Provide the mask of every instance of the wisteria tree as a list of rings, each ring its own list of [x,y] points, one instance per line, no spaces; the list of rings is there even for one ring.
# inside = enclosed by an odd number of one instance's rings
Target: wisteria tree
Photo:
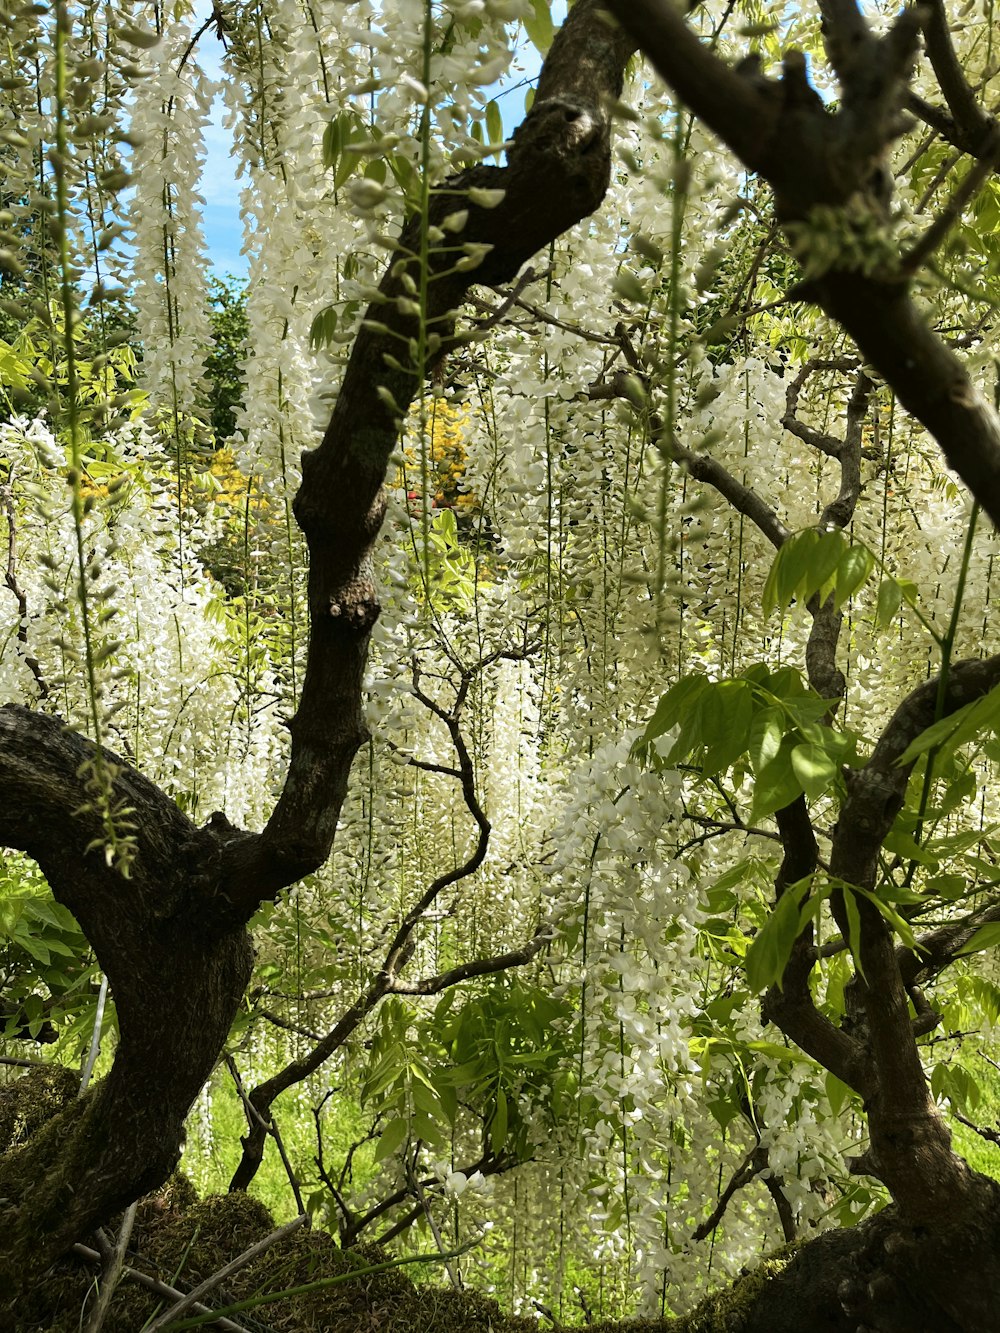
[[[571,1270],[601,1277],[580,1286],[582,1314],[678,1313],[779,1242],[800,1242],[743,1289],[731,1328],[852,1330],[987,1329],[1000,1305],[993,1029],[1000,1018],[995,798],[1000,675],[990,583],[1000,511],[1000,439],[992,346],[1000,256],[992,10],[954,26],[941,0],[883,18],[834,0],[814,12],[632,0],[576,0],[558,32],[547,0],[312,0],[217,6],[201,24],[181,5],[71,6],[5,12],[1,455],[9,620],[2,646],[0,808],[7,1068],[37,1064],[32,1043],[48,1044],[68,1078],[37,1070],[38,1112],[9,1117],[0,1169],[0,1285],[10,1313],[72,1246],[101,1235],[109,1297],[137,1201],[218,1130],[222,1081],[247,1114],[229,1188],[254,1190],[270,1155],[283,1161],[296,1207],[350,1243],[427,1224],[442,1251],[494,1208],[493,1262],[553,1270],[510,1291],[568,1302]],[[221,96],[243,176],[249,279],[242,393],[230,439],[212,431],[212,337],[197,189],[212,98]],[[541,58],[519,125],[510,68],[529,49]],[[223,47],[220,82],[205,74],[209,39]],[[116,1251],[99,1232],[126,1209]],[[498,1178],[491,1206],[468,1184]]]

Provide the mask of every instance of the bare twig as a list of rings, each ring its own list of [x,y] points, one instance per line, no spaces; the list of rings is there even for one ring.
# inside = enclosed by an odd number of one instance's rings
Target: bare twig
[[[741,1165],[734,1173],[720,1196],[712,1213],[695,1230],[692,1235],[692,1240],[698,1242],[710,1235],[719,1225],[733,1196],[768,1167],[767,1150],[757,1143],[750,1151]]]
[[[475,305],[487,312],[486,318],[475,323],[473,332],[456,339],[456,345],[460,345],[480,341],[504,319],[514,305],[518,303],[522,292],[541,276],[530,265],[521,275],[503,299],[499,307],[492,308],[485,302],[477,300]]]
[[[988,140],[969,171],[950,197],[947,203],[921,237],[902,258],[901,267],[903,273],[914,274],[941,244],[967,204],[972,200],[993,173],[1000,162],[1000,127],[994,125]]]
[[[952,1114],[957,1121],[985,1140],[996,1145],[1000,1146],[1000,1130],[977,1125],[962,1114],[953,1109]]]
[[[276,1026],[295,1034],[307,1037],[311,1040],[316,1041],[320,1039],[320,1034],[296,1024],[266,1009],[261,1008],[257,1010],[261,1017]]]
[[[668,435],[665,424],[655,411],[647,409],[650,436],[667,458],[682,464],[695,479],[712,486],[739,512],[749,519],[775,547],[780,547],[789,536],[789,532],[772,507],[709,454],[696,451],[683,444],[675,434]],[[588,391],[591,399],[615,398],[635,404],[637,380],[643,396],[648,395],[649,382],[640,360],[623,326],[619,324],[615,338],[632,370],[628,372],[620,372],[607,381],[592,385]]]
[[[832,458],[839,458],[844,448],[844,441],[827,433],[818,431],[802,422],[798,415],[798,408],[801,392],[808,378],[815,374],[823,372],[837,372],[846,373],[858,369],[857,357],[838,357],[834,358],[814,358],[803,365],[790,383],[786,393],[786,405],[781,424],[783,428],[816,450]]]
[[[397,980],[389,987],[389,993],[404,995],[430,995],[439,993],[474,977],[491,975],[527,964],[552,938],[551,930],[543,928],[524,946],[493,957],[469,961],[445,972],[409,983]]]
[[[305,1216],[306,1212],[298,1180],[284,1146],[283,1140],[273,1115],[269,1115],[265,1120],[245,1092],[235,1061],[232,1056],[227,1055],[224,1060],[234,1080],[248,1118],[251,1134],[255,1127],[262,1130],[273,1138],[278,1149],[300,1216]]]
[[[85,1333],[99,1333],[103,1327],[110,1308],[110,1304],[123,1272],[125,1256],[135,1219],[138,1204],[134,1201],[125,1211],[117,1238],[109,1256],[105,1258],[99,1283],[98,1297],[85,1325]]]
[[[447,1251],[440,1229],[430,1207],[423,1187],[416,1175],[413,1162],[407,1159],[406,1164],[407,1180],[432,1233],[436,1245],[444,1261],[451,1285],[457,1290],[462,1290],[463,1286],[460,1270],[457,1266],[453,1267],[452,1259],[446,1257]]]

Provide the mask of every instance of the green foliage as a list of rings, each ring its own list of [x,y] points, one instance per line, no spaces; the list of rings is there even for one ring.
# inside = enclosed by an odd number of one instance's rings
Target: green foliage
[[[751,825],[804,794],[812,801],[841,786],[841,766],[857,762],[857,735],[836,729],[824,722],[830,705],[807,687],[794,667],[772,671],[758,663],[731,680],[713,681],[701,674],[683,677],[663,695],[635,748],[636,756],[658,767],[690,766],[707,779],[716,779],[730,770],[754,775],[753,802],[748,818]]]
[[[390,997],[381,1008],[361,1088],[361,1101],[382,1126],[375,1151],[376,1161],[396,1156],[407,1145],[419,1142],[433,1151],[442,1149],[458,1128],[476,1134],[483,1157],[525,1159],[531,1147],[529,1125],[541,1111],[552,1126],[567,1109],[568,1084],[564,1066],[568,1052],[564,1034],[571,1014],[566,1002],[556,1000],[545,990],[517,978],[499,979],[466,996],[449,990],[429,1016],[399,997]],[[466,1108],[473,1108],[471,1125]]]
[[[839,609],[867,582],[875,565],[874,557],[865,546],[850,542],[842,530],[837,527],[822,533],[817,528],[809,528],[787,539],[778,550],[765,584],[762,599],[762,611],[766,616],[776,608],[786,611],[794,599],[804,605],[815,595],[821,604],[832,597],[834,609]]]
[[[813,915],[813,906],[810,902],[803,912],[802,906],[809,893],[812,883],[811,878],[787,887],[761,929],[757,933],[746,954],[745,963],[747,983],[752,993],[756,993],[780,982],[796,939]]]
[[[213,342],[205,359],[205,370],[209,388],[210,423],[217,448],[221,447],[232,438],[236,429],[236,411],[241,406],[243,397],[242,363],[248,352],[249,324],[247,313],[247,290],[236,279],[211,277],[210,281],[211,319]]]
[[[524,16],[522,20],[526,32],[532,43],[541,54],[545,54],[551,44],[554,34],[554,27],[550,11],[550,5],[549,0],[531,0],[531,13]]]
[[[117,324],[96,323],[93,316],[82,315],[73,324],[75,410],[79,429],[86,438],[107,431],[138,417],[146,404],[146,395],[135,387],[138,359],[127,329]],[[53,303],[45,316],[45,306],[11,333],[10,341],[0,340],[0,390],[5,416],[48,411],[55,421],[61,421],[70,384],[63,315]]]
[[[454,510],[446,508],[434,514],[428,529],[427,559],[414,574],[416,590],[429,598],[437,610],[461,610],[470,608],[474,603],[477,586],[481,579],[475,558],[460,538],[458,524]],[[425,565],[430,577],[429,589],[424,587]]]
[[[34,864],[8,853],[0,873],[0,988],[3,994],[0,1036],[51,1042],[59,1038],[70,1054],[86,1040],[93,1017],[98,970],[88,943],[68,909],[57,903]]]

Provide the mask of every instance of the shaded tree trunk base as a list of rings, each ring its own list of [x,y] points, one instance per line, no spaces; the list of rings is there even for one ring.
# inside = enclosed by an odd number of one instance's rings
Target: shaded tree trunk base
[[[712,1295],[687,1315],[674,1319],[603,1322],[588,1326],[591,1333],[803,1333],[985,1333],[1000,1323],[1000,1259],[995,1240],[1000,1219],[1000,1187],[983,1180],[976,1217],[930,1229],[904,1226],[891,1208],[856,1228],[826,1233],[772,1255],[730,1287]],[[495,1302],[474,1292],[414,1285],[404,1268],[370,1271],[393,1257],[373,1244],[342,1251],[327,1234],[299,1230],[237,1274],[208,1302],[214,1309],[311,1283],[311,1292],[263,1302],[230,1317],[251,1330],[324,1330],[328,1333],[359,1333],[372,1327],[388,1333],[531,1333],[551,1328],[551,1321],[503,1314]],[[127,1263],[186,1291],[273,1230],[273,1221],[264,1206],[242,1192],[199,1200],[183,1177],[174,1177],[167,1187],[141,1202]],[[96,1266],[67,1256],[19,1303],[11,1333],[67,1333],[80,1327],[81,1310],[92,1298]],[[107,1333],[135,1333],[156,1308],[159,1300],[134,1279],[125,1279],[117,1290],[106,1326]],[[358,1277],[332,1286],[327,1280],[354,1271]],[[475,1282],[475,1257],[466,1261],[466,1276]]]
[[[855,1228],[827,1232],[772,1256],[730,1288],[709,1298],[684,1319],[650,1326],[677,1333],[861,1333],[982,1333],[1000,1326],[1000,1256],[996,1241],[1000,1219],[1000,1189],[993,1181],[981,1180],[974,1215],[931,1228],[906,1225],[891,1207]],[[599,1333],[612,1333],[607,1325]]]

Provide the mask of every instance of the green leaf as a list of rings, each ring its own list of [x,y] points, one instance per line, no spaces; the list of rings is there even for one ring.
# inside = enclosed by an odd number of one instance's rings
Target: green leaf
[[[964,875],[947,873],[934,876],[928,880],[926,886],[927,892],[948,900],[958,899],[970,889],[970,882]]]
[[[852,545],[844,553],[837,565],[835,593],[835,605],[838,610],[866,581],[874,568],[874,558],[866,546]]]
[[[495,1108],[490,1127],[490,1134],[491,1148],[494,1156],[498,1156],[506,1143],[508,1130],[508,1106],[506,1094],[502,1086],[498,1085]]]
[[[736,1095],[736,1089],[733,1088],[730,1096],[721,1096],[707,1102],[706,1106],[710,1113],[723,1130],[727,1129],[728,1125],[742,1113],[742,1098]]]
[[[852,887],[848,885],[843,885],[842,889],[848,926],[848,944],[854,961],[859,973],[866,982],[867,980],[860,958],[861,926],[859,909]]]
[[[762,611],[766,617],[776,608],[783,610],[787,608],[807,570],[809,557],[819,541],[819,535],[815,529],[809,528],[788,538],[778,550],[766,580],[762,596]]]
[[[810,1057],[795,1047],[782,1045],[781,1043],[758,1039],[747,1043],[746,1048],[749,1052],[772,1059],[797,1063],[812,1063]]]
[[[338,325],[338,312],[335,306],[331,305],[321,309],[314,317],[310,328],[309,339],[311,350],[317,350],[328,345],[332,340],[337,331]]]
[[[825,749],[815,744],[801,744],[795,746],[791,753],[791,764],[795,774],[809,800],[817,798],[826,792],[835,782],[839,774],[838,766]]]
[[[876,623],[879,628],[888,628],[894,621],[899,611],[902,601],[902,590],[897,580],[891,577],[882,579],[879,588],[876,611]]]
[[[980,698],[966,705],[927,728],[909,745],[897,761],[897,765],[902,766],[913,761],[921,755],[937,749],[942,759],[946,758],[986,729],[994,729],[1000,717],[1000,685]]]
[[[395,1153],[407,1139],[409,1131],[409,1124],[407,1120],[399,1118],[390,1122],[379,1138],[375,1151],[375,1161],[381,1161]]]
[[[334,169],[339,158],[342,140],[342,116],[337,116],[328,122],[324,130],[322,142],[322,156],[324,169]]]
[[[334,189],[339,190],[359,167],[362,158],[356,153],[346,151],[350,145],[363,138],[363,128],[357,117],[351,113],[345,113],[337,118],[340,124],[339,133],[339,157],[333,168],[334,172]]]
[[[966,1113],[977,1105],[981,1099],[981,1089],[976,1081],[962,1065],[949,1065],[941,1063],[936,1065],[931,1074],[931,1091],[936,1100],[948,1099],[958,1113]]]
[[[704,721],[704,741],[706,752],[702,765],[702,772],[707,776],[714,776],[726,770],[748,749],[753,714],[753,698],[751,688],[744,680],[727,680],[718,684],[705,696],[706,706],[701,710]]]
[[[776,756],[759,773],[754,784],[750,823],[755,824],[764,817],[788,805],[803,792],[803,788],[793,766],[791,757],[796,743],[793,736],[785,735]]]
[[[757,712],[751,724],[748,749],[751,763],[755,773],[759,774],[777,755],[784,735],[784,715],[778,707],[767,707]]]
[[[845,551],[846,539],[842,531],[837,527],[830,531],[823,533],[807,558],[805,572],[800,587],[800,594],[805,601],[814,594],[820,594],[822,602],[833,588],[826,586],[832,583],[834,573]]]
[[[490,144],[502,144],[505,138],[502,115],[497,101],[493,99],[487,104],[485,110],[486,128]]]
[[[959,955],[965,955],[993,948],[1000,944],[1000,922],[990,922],[978,928],[966,944],[958,951]]]
[[[673,729],[683,717],[689,719],[695,701],[711,684],[704,675],[692,675],[680,679],[662,696],[635,749],[636,753],[641,756],[645,755],[651,742]],[[674,752],[678,748],[676,742],[669,762],[677,762]]]
[[[532,0],[532,15],[523,17],[524,27],[532,43],[542,55],[546,54],[552,42],[554,34],[554,26],[549,7],[549,0]]]
[[[748,984],[752,992],[757,993],[780,981],[800,929],[800,904],[811,886],[808,879],[786,889],[774,909],[748,948],[745,963]]]
[[[887,901],[876,893],[855,887],[854,892],[859,894],[872,903],[887,922],[900,937],[904,944],[909,948],[916,951],[920,951],[916,938],[910,925]]]
[[[831,1073],[827,1073],[825,1080],[825,1088],[828,1100],[834,1115],[839,1115],[851,1096],[852,1091],[848,1085]]]

